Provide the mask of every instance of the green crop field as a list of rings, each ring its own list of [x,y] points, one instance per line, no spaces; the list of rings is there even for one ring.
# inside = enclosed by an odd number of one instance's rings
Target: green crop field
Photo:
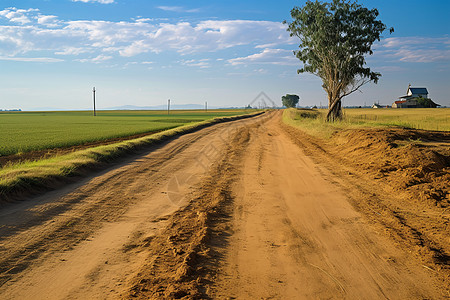
[[[169,116],[166,111],[99,111],[96,117],[92,116],[92,112],[84,111],[46,112],[0,112],[0,156],[15,154],[24,152],[72,146],[97,141],[168,129],[194,122],[198,122],[216,117],[248,114],[250,110],[211,110],[207,112],[199,110],[171,111]]]

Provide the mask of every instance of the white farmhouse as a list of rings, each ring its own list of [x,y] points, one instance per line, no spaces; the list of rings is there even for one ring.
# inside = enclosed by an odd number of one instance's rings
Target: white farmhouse
[[[415,87],[411,87],[411,85],[408,85],[408,87],[406,95],[404,96],[399,97],[399,100],[394,102],[392,106],[392,108],[414,108],[419,107],[417,100],[417,98],[428,98],[428,92],[427,88],[419,87],[421,88]],[[439,106],[438,105],[431,101],[432,105],[431,107],[434,107]]]
[[[409,99],[422,97],[423,98],[428,98],[428,92],[426,88],[419,88],[411,87],[411,85],[409,85],[407,91],[407,95],[405,96],[400,97],[401,101],[402,99],[406,100]]]

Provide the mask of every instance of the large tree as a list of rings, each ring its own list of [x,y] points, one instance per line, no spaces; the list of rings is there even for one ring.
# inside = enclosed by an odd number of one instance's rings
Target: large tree
[[[291,36],[296,36],[300,38],[299,50],[293,53],[303,62],[303,66],[297,73],[309,72],[321,78],[323,83],[323,87],[328,96],[328,106],[327,121],[333,121],[342,117],[342,98],[356,91],[370,81],[377,83],[381,74],[370,70],[366,65],[365,54],[372,54],[372,44],[379,39],[387,26],[377,19],[379,13],[377,9],[368,9],[355,2],[344,0],[334,0],[330,3],[315,1],[307,1],[303,7],[294,7],[291,11],[292,22],[286,22]],[[389,32],[394,32],[392,27]]]

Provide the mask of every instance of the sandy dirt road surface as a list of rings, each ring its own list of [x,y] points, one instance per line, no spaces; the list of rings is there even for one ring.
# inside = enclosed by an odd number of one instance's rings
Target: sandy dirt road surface
[[[308,157],[298,145],[294,144],[280,125],[280,112],[271,112],[257,117],[215,125],[174,139],[139,156],[65,188],[4,207],[0,211],[0,299],[96,299],[135,298],[292,299],[444,299],[448,293],[442,282],[368,222],[349,202],[345,191],[335,180],[334,175]]]

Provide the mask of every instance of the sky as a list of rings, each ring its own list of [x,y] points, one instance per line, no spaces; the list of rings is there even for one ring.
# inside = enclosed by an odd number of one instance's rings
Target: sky
[[[306,1],[261,1],[223,0],[219,1],[123,0],[0,0],[0,109],[44,110],[51,109],[89,109],[92,105],[92,87],[96,87],[97,107],[103,109],[125,105],[152,106],[165,104],[169,98],[172,104],[203,104],[206,100],[211,107],[240,107],[250,104],[262,91],[276,104],[281,106],[281,97],[286,94],[298,94],[301,106],[326,105],[327,99],[319,78],[309,74],[296,74],[302,63],[292,54],[298,47],[299,41],[289,35],[282,20],[291,21],[290,10],[296,6],[302,7]],[[428,88],[430,98],[440,105],[450,106],[448,87],[450,83],[450,0],[360,0],[359,3],[369,8],[376,8],[380,11],[379,19],[396,31],[392,34],[385,32],[382,39],[374,45],[374,54],[367,57],[367,66],[383,75],[378,84],[368,83],[361,90],[343,99],[344,105],[392,104],[399,97],[405,95],[408,85]]]

